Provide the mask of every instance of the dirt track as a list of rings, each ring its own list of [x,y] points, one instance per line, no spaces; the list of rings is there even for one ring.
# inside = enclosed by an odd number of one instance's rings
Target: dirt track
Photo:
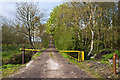
[[[28,64],[27,65],[27,66],[15,74],[10,76],[12,78],[90,78],[89,75],[88,75],[83,71],[77,68],[78,67],[74,65],[69,62],[65,59],[59,54],[56,52],[46,52],[46,51],[42,53],[39,57],[32,61]],[[55,50],[55,48],[49,48],[46,50]]]

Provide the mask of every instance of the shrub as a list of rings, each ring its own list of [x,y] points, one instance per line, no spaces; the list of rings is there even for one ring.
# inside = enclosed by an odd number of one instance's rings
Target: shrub
[[[14,55],[10,58],[9,63],[12,64],[21,64],[22,62],[22,54],[17,54],[19,55]],[[33,53],[26,53],[25,56],[25,63],[26,63],[31,60]]]
[[[113,55],[113,53],[109,54],[108,54],[101,56],[105,59],[102,60],[105,60],[112,59]]]
[[[116,50],[115,53],[116,53],[118,58],[120,59],[120,51]]]
[[[9,61],[10,61],[10,64],[21,64],[22,62],[22,54],[17,54],[19,55],[14,54],[16,55],[12,55]]]
[[[102,60],[106,60],[111,59],[113,58],[113,54],[115,54],[116,53],[118,58],[120,58],[120,51],[116,50],[116,51],[109,54],[108,54],[101,56],[105,59]]]
[[[2,65],[4,65],[9,64],[9,59],[2,59]]]
[[[11,68],[15,66],[16,66],[18,65],[8,64],[6,65],[4,65],[1,67],[5,69],[6,68]]]

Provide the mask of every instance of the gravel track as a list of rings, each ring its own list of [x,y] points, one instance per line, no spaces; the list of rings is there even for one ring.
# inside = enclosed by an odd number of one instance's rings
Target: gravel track
[[[17,72],[17,73],[10,76],[12,78],[90,78],[90,76],[88,75],[83,71],[77,68],[77,66],[71,63],[65,59],[59,54],[57,53],[59,52],[52,52],[52,51],[56,49],[54,48],[47,48],[41,55],[34,60],[30,62],[31,63]],[[46,51],[49,50],[49,52]],[[51,53],[50,51],[51,50]],[[50,56],[51,55],[53,56]]]

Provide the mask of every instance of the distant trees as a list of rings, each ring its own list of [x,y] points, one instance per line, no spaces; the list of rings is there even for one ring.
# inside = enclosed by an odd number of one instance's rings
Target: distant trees
[[[20,26],[17,26],[12,23],[14,21],[9,21],[8,19],[8,23],[4,22],[3,24],[2,22],[2,43],[5,44],[10,45],[8,44],[17,45],[22,44],[27,42],[27,41],[26,37],[22,34],[17,31],[21,28],[17,28]],[[9,22],[10,22],[10,23],[9,24]]]
[[[118,23],[118,3],[110,2],[112,3],[92,2],[85,2],[81,3],[77,2],[68,2],[54,8],[47,23],[48,24],[47,31],[50,34],[52,34],[55,40],[55,44],[58,49],[66,49],[71,50],[69,49],[76,50],[84,50],[87,54],[89,56],[97,53],[102,49],[106,48],[113,49],[117,49],[119,48],[118,41],[120,39],[119,37],[119,33],[118,28],[119,30]]]

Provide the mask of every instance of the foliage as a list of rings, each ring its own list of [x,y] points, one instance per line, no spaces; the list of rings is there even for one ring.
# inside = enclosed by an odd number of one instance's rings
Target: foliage
[[[117,54],[118,60],[120,57],[120,51],[116,50],[116,51],[109,54],[104,55],[101,57],[103,57],[102,61],[103,60],[113,59],[113,54]]]
[[[22,53],[18,50],[23,47],[21,46],[23,45],[17,45],[19,46],[8,44],[10,45],[2,44],[2,58],[4,59],[8,59],[13,55],[17,53],[18,54]],[[25,48],[29,48],[30,46],[31,45],[25,44],[24,43]]]
[[[35,48],[40,48],[40,49],[44,47],[48,44],[50,39],[49,40],[49,36],[50,35],[46,34],[45,29],[45,24],[42,24],[43,18],[45,17],[44,15],[44,11],[39,9],[37,5],[33,3],[29,3],[25,2],[23,3],[17,3],[16,7],[17,5],[16,11],[17,11],[16,15],[17,15],[15,20],[7,19],[7,18],[2,16],[0,17],[2,30],[2,43],[4,44],[3,46],[4,48],[4,45],[15,45],[16,47],[20,45],[29,44],[30,44],[31,48],[34,48],[35,45]],[[38,43],[40,44],[38,47]]]
[[[117,4],[119,3],[102,3],[92,2],[94,3],[89,2],[85,2],[81,3],[77,2],[78,3],[72,2],[67,2],[55,7],[50,14],[50,17],[48,21],[47,20],[46,32],[50,34],[54,39],[55,45],[57,49],[68,50],[74,50],[85,51],[85,56],[87,60],[87,57],[88,53],[92,55],[97,54],[101,52],[101,50],[106,49],[116,50],[119,49],[119,44],[118,46],[119,40],[119,30],[118,32],[119,27],[117,22],[118,22],[118,8]]]
[[[2,62],[3,66],[5,64],[21,64],[22,62],[21,63],[22,59],[22,53],[21,55],[22,51],[18,51],[20,50],[18,49],[22,47],[22,45],[17,46],[13,45],[4,45],[3,43],[2,47],[3,47],[2,51],[3,49],[2,56]],[[33,54],[32,52],[28,51],[26,51],[25,58],[25,62],[28,62],[31,58]],[[25,44],[25,46],[26,48],[31,47],[29,45]]]
[[[103,56],[104,60],[112,59],[113,55],[114,54],[107,54]]]
[[[16,64],[18,65],[10,64],[6,64],[8,65],[3,65],[2,68],[2,78],[8,78],[9,76],[9,75],[13,74],[17,71],[22,67],[26,65]]]
[[[2,59],[2,63],[3,65],[6,64],[21,64],[22,62],[22,54],[14,54],[12,55],[7,59],[2,58],[4,59]],[[28,52],[26,53],[25,54],[25,63],[31,60],[31,59],[33,55],[33,53]]]
[[[7,45],[11,44],[12,45],[16,45],[24,43],[26,43],[26,39],[27,40],[24,35],[18,32],[18,27],[17,29],[14,25],[13,27],[13,23],[11,26],[11,24],[7,24],[5,22],[2,26],[2,43]]]

